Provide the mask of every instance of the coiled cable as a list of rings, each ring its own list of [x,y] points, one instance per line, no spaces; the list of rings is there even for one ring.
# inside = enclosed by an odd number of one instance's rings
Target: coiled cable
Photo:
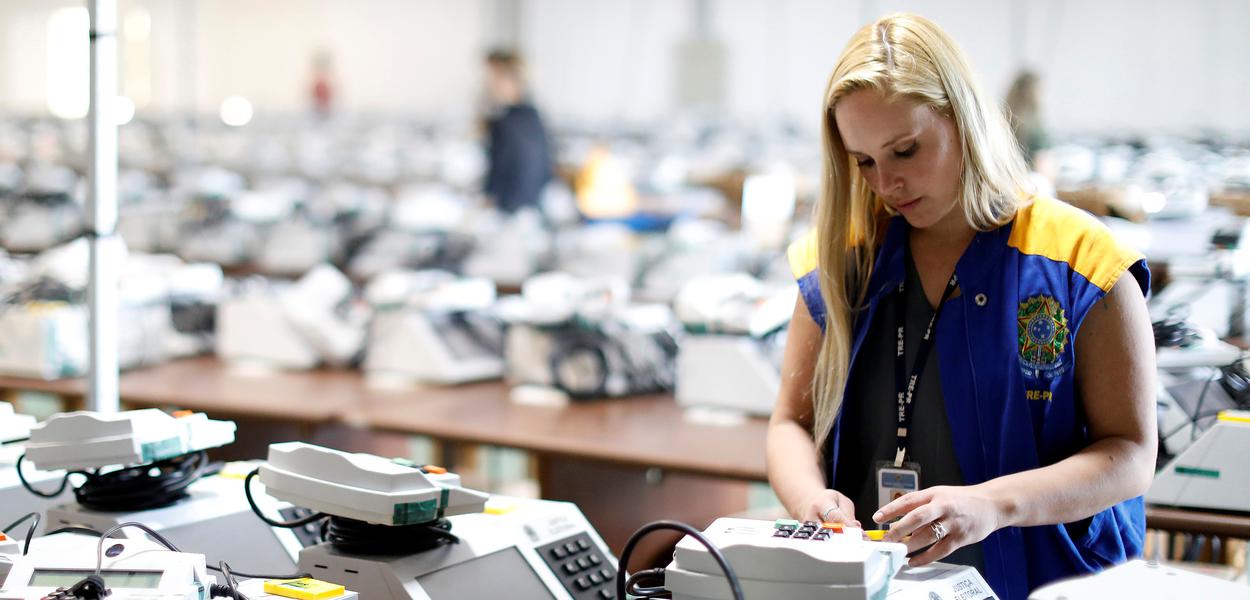
[[[346,553],[366,555],[388,554],[393,555],[415,554],[449,543],[459,543],[459,538],[450,532],[451,522],[443,517],[424,523],[405,525],[388,525],[374,524],[354,519],[319,512],[291,521],[278,521],[263,514],[256,503],[251,490],[251,480],[259,475],[259,468],[252,470],[244,479],[245,496],[254,513],[264,522],[273,527],[294,529],[319,521],[326,520],[322,528],[322,539],[329,542],[337,549]]]

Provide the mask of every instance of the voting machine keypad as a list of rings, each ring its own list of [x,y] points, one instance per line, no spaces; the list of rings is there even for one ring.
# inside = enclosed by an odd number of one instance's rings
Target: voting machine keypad
[[[547,565],[557,576],[568,593],[576,600],[616,600],[616,590],[615,585],[616,569],[584,532],[539,547],[537,551]]]
[[[772,537],[788,538],[798,540],[827,541],[834,535],[843,533],[845,526],[841,523],[819,523],[812,521],[800,522],[796,520],[786,519],[778,519],[774,524]]]

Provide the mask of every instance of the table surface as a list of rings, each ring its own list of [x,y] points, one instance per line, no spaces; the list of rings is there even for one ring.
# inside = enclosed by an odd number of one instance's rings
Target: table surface
[[[504,382],[492,382],[450,387],[387,387],[370,384],[360,372],[328,369],[309,372],[260,372],[229,366],[210,356],[180,360],[124,373],[119,382],[121,399],[128,407],[167,406],[199,410],[216,416],[262,418],[309,424],[342,423],[378,430],[426,435],[445,441],[508,446],[538,453],[665,469],[722,478],[767,481],[764,454],[767,421],[755,417],[726,425],[697,422],[666,393],[547,407],[513,402]],[[1147,506],[1147,522],[1151,528],[1250,538],[1250,516],[1155,506]],[[68,396],[81,396],[86,389],[83,380],[46,381],[0,376],[0,389],[32,390]]]
[[[501,445],[539,453],[574,457],[743,480],[765,480],[764,444],[767,422],[761,418],[749,418],[725,425],[696,422],[668,393],[552,406],[521,404],[510,400],[509,387],[500,381],[451,387],[383,386],[372,384],[358,371],[324,369],[310,372],[261,372],[230,366],[210,356],[176,361],[123,373],[119,381],[120,398],[127,407],[172,406],[206,412],[211,416],[265,418],[312,425],[336,422],[379,430],[426,435],[447,441]],[[46,381],[0,376],[0,389],[36,390],[66,396],[81,396],[86,388],[83,380]]]
[[[1146,510],[1147,526],[1153,529],[1219,536],[1224,536],[1250,540],[1250,515],[1214,512],[1172,507],[1155,506],[1147,505]]]

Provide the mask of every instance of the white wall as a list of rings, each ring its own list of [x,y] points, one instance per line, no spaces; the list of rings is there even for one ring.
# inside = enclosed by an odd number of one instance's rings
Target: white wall
[[[480,2],[444,2],[436,0],[263,0],[211,0],[198,3],[197,34],[199,75],[197,97],[199,107],[212,107],[228,94],[248,96],[259,109],[305,108],[309,94],[312,58],[319,49],[326,49],[333,57],[339,104],[347,110],[427,113],[454,107],[477,92],[480,46],[487,20]]]
[[[729,63],[724,111],[743,120],[784,116],[815,124],[824,83],[840,49],[853,31],[870,18],[896,10],[915,10],[939,22],[965,47],[989,90],[1000,95],[1021,63],[1037,68],[1045,76],[1047,121],[1058,131],[1192,132],[1207,129],[1250,133],[1250,3],[1243,0],[1007,0],[862,0],[853,3],[822,0],[709,0],[711,33],[725,43]],[[429,116],[469,112],[479,89],[482,54],[499,35],[501,0],[121,0],[121,10],[144,6],[152,15],[153,108],[215,110],[224,97],[238,93],[252,99],[260,112],[306,109],[312,53],[324,47],[334,55],[340,106],[346,110],[395,112]],[[695,35],[695,0],[516,0],[513,7],[536,98],[552,116],[606,122],[662,119],[674,113],[676,44]],[[73,0],[3,0],[0,4],[0,113],[45,111],[47,18],[56,7],[83,4]]]

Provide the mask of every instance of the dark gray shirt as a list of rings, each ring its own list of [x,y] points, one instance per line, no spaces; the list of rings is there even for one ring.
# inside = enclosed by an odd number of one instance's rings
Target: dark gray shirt
[[[896,327],[895,318],[898,293],[888,293],[879,303],[851,374],[847,395],[842,406],[838,458],[834,488],[855,502],[857,519],[867,528],[873,528],[872,514],[878,509],[876,470],[879,461],[893,461],[896,450],[897,408],[895,379]],[[965,482],[955,455],[942,394],[936,344],[931,351],[913,398],[906,460],[920,464],[920,484],[922,488],[944,485],[960,486]],[[905,364],[909,372],[913,367],[918,344],[934,312],[926,297],[914,264],[907,256]],[[980,545],[975,544],[956,551],[942,561],[972,566],[982,571],[983,561]]]

